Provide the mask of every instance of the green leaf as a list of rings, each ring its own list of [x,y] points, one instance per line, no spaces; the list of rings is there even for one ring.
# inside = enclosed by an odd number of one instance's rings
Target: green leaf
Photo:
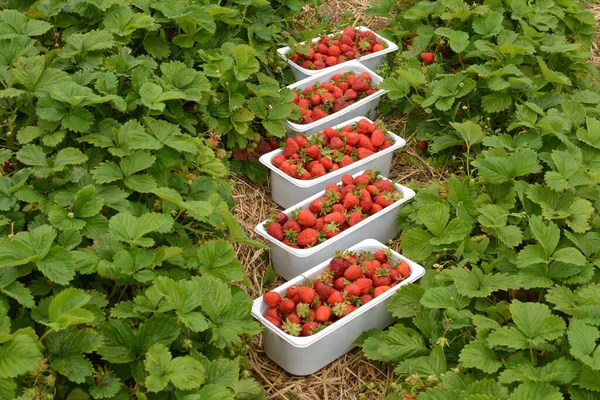
[[[27,20],[24,14],[16,10],[12,10],[4,10],[0,12],[0,19],[3,21],[0,24],[0,39],[12,39],[21,36],[38,36],[43,34],[52,28],[51,24],[44,21],[36,20],[35,19]]]
[[[428,351],[420,334],[412,329],[397,324],[391,327],[388,331],[377,337],[368,337],[363,344],[363,350],[368,359],[381,361],[399,361],[406,358],[427,354]]]
[[[103,206],[105,200],[97,197],[97,189],[92,185],[88,185],[78,191],[73,202],[73,212],[77,218],[87,218],[92,217],[99,213]]]
[[[582,266],[586,264],[586,258],[581,253],[581,252],[573,247],[563,248],[558,250],[552,254],[552,259],[569,264],[573,264],[575,265]]]
[[[421,307],[420,300],[425,291],[422,287],[414,284],[402,285],[390,300],[388,304],[388,311],[390,311],[394,317],[402,319],[403,318],[409,318],[415,316]]]
[[[200,362],[188,356],[172,358],[168,348],[161,344],[154,344],[148,350],[144,364],[145,368],[148,373],[145,382],[148,389],[152,392],[158,392],[164,389],[170,381],[176,388],[183,390],[188,390],[200,387],[205,382],[204,368]]]
[[[70,80],[69,76],[66,72],[52,68],[46,68],[46,60],[44,55],[32,57],[22,57],[17,60],[12,71],[15,81],[23,86],[27,91],[39,96],[49,92]]]
[[[238,281],[242,280],[244,276],[243,266],[235,257],[235,253],[233,248],[230,244],[223,240],[211,241],[207,242],[198,248],[198,256],[200,264],[200,270],[203,275],[208,274],[227,281],[235,280]]]
[[[427,289],[421,298],[420,302],[424,306],[430,308],[453,308],[460,309],[464,308],[470,303],[468,298],[457,293],[455,286],[441,286]]]
[[[178,324],[171,318],[161,315],[156,315],[141,324],[138,330],[136,344],[136,353],[139,355],[143,355],[153,344],[170,345],[179,336],[180,328]]]
[[[460,53],[468,47],[469,43],[469,34],[463,31],[454,30],[449,28],[442,27],[435,30],[435,34],[441,36],[446,37],[449,41],[450,46],[452,50],[456,53]]]
[[[104,374],[100,382],[96,381],[94,385],[90,386],[89,391],[90,395],[95,399],[105,399],[103,398],[111,399],[121,390],[122,386],[121,381],[119,378],[109,374]]]
[[[514,390],[510,397],[510,400],[564,400],[558,388],[547,383],[543,382],[528,382],[520,385]]]
[[[597,392],[600,391],[600,371],[593,370],[589,367],[585,366],[581,370],[578,376],[573,383],[574,385],[578,385],[582,388],[592,390]]]
[[[236,78],[240,81],[245,81],[253,74],[259,71],[260,66],[256,57],[255,49],[250,46],[242,44],[237,44],[233,50],[233,57],[235,61],[235,65],[233,69]]]
[[[113,182],[124,178],[124,176],[121,171],[118,165],[111,161],[100,163],[100,165],[92,171],[92,175],[95,181],[100,184]]]
[[[239,364],[239,359],[232,360],[222,359],[219,359],[212,361],[208,367],[206,374],[206,384],[216,384],[228,388],[232,388],[238,381],[240,369]]]
[[[469,297],[487,297],[495,291],[513,289],[521,287],[522,283],[519,278],[512,275],[501,273],[485,273],[475,266],[470,270],[466,268],[460,268],[456,267],[449,270],[449,274],[454,280],[454,284],[458,293]]]
[[[56,371],[65,376],[71,381],[77,383],[83,383],[86,379],[86,378],[91,376],[93,372],[93,364],[82,354],[70,353],[72,354],[66,354],[54,359],[51,364],[51,365]]]
[[[122,320],[111,320],[100,324],[99,329],[103,339],[102,346],[96,351],[101,355],[103,359],[111,363],[120,364],[131,362],[136,359],[136,342],[134,334],[131,328],[127,322]]]
[[[537,160],[537,154],[534,150],[527,148],[523,148],[507,157],[498,157],[492,156],[473,163],[479,168],[479,173],[487,179],[489,183],[500,183],[511,180],[520,176],[537,173],[542,169]]]
[[[512,98],[508,93],[502,92],[495,92],[482,97],[482,103],[484,111],[491,113],[498,113],[505,110],[509,108],[512,103]]]
[[[577,138],[581,141],[595,148],[600,149],[600,121],[594,118],[590,117],[586,117],[586,129],[581,128],[577,130]]]
[[[497,355],[482,339],[478,339],[471,342],[462,349],[458,360],[467,368],[477,368],[489,374],[495,373],[502,367],[502,363],[498,359]]]
[[[49,322],[45,324],[57,331],[67,328],[68,326],[89,323],[95,320],[95,316],[91,311],[81,308],[91,300],[91,296],[80,289],[71,287],[63,290],[52,299],[49,305],[48,312],[48,316]]]
[[[451,123],[451,125],[458,133],[463,139],[469,150],[474,144],[481,143],[485,135],[481,127],[477,124],[470,120],[463,123]]]
[[[45,257],[37,262],[38,269],[49,279],[54,282],[62,285],[66,285],[72,280],[75,275],[75,265],[71,253],[59,246],[52,248]]]
[[[588,325],[583,321],[576,319],[571,319],[567,335],[570,346],[570,354],[575,358],[595,370],[600,370],[600,350],[597,345],[597,341],[600,336],[600,331],[595,327]]]
[[[449,208],[447,204],[435,202],[437,203],[428,203],[419,208],[418,216],[422,223],[436,236],[441,236],[448,222],[449,216]]]
[[[546,224],[541,216],[533,215],[529,219],[529,225],[533,236],[543,248],[547,257],[553,253],[557,245],[560,238],[560,231],[557,225],[550,221]]]
[[[503,29],[502,24],[504,19],[503,15],[496,12],[488,12],[487,14],[481,17],[476,17],[472,24],[473,30],[478,34],[484,36],[493,36],[499,34]]]
[[[106,13],[104,17],[103,24],[110,31],[120,36],[128,36],[138,29],[147,29],[153,26],[154,20],[150,15],[133,13],[129,6],[122,5],[121,6],[111,7]]]
[[[13,338],[0,344],[0,378],[12,378],[37,369],[42,358],[42,354],[38,348],[34,340],[31,336],[23,334],[16,334]]]

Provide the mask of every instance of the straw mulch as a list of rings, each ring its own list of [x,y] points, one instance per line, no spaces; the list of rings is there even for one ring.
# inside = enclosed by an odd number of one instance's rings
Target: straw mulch
[[[597,31],[595,40],[591,47],[591,50],[593,54],[589,62],[597,68],[600,69],[600,32]],[[592,12],[595,18],[597,24],[600,23],[600,1],[596,1],[591,3],[588,8],[590,12]]]

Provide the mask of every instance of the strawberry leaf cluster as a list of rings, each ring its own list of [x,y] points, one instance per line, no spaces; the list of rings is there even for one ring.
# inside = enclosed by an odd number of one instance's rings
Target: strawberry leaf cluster
[[[499,399],[591,399],[600,396],[600,366],[593,362],[598,338],[598,322],[594,316],[598,286],[600,184],[600,122],[597,71],[586,62],[593,31],[593,17],[577,3],[516,1],[509,3],[486,3],[421,1],[403,10],[396,9],[389,32],[405,45],[380,88],[391,90],[386,112],[400,109],[409,114],[409,127],[415,130],[421,153],[458,171],[443,182],[421,187],[413,202],[401,210],[398,222],[405,231],[401,240],[403,254],[431,268],[420,284],[401,287],[387,307],[401,321],[385,332],[373,331],[359,340],[368,359],[393,362],[399,379],[389,397],[408,396],[424,399],[494,398]],[[422,53],[431,53],[436,56],[423,61]]]

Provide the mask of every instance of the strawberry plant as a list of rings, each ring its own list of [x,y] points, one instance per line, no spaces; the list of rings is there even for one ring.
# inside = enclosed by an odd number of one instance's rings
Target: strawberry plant
[[[234,216],[224,143],[230,151],[245,148],[265,131],[279,137],[285,133],[282,121],[294,114],[293,95],[280,89],[270,72],[282,64],[271,52],[297,2],[281,3],[234,3],[222,6],[214,2],[113,0],[40,0],[36,2],[1,2],[27,11],[6,8],[0,11],[0,272],[0,399],[82,398],[149,399],[200,398],[263,398],[261,387],[249,377],[244,338],[259,332],[259,325],[250,319],[250,296],[230,282],[245,282],[242,264],[236,259],[232,243],[259,245],[247,239]],[[267,104],[278,103],[268,111]]]
[[[600,156],[597,71],[586,63],[594,19],[575,2],[522,2],[477,4],[422,1],[394,13],[394,23],[389,30],[406,45],[390,75],[379,87],[390,90],[389,110],[400,107],[409,114],[410,126],[416,130],[419,148],[438,160],[455,164],[456,176],[421,189],[413,202],[402,209],[398,221],[405,230],[401,240],[403,254],[430,267],[421,284],[402,287],[392,299],[388,309],[401,320],[387,331],[373,331],[358,340],[369,359],[394,363],[399,379],[390,391],[389,398],[446,399],[477,398],[511,399],[590,399],[599,397],[600,368],[592,362],[599,334],[594,316],[597,286],[600,180],[598,160]]]

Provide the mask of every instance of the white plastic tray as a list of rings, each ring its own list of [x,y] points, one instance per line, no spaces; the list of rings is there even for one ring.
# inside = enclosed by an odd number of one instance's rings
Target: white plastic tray
[[[394,262],[401,260],[407,262],[410,267],[410,276],[400,283],[368,303],[358,308],[350,314],[314,335],[303,337],[295,337],[287,334],[268,321],[264,316],[268,308],[261,297],[253,301],[252,315],[265,327],[263,341],[266,355],[288,372],[294,375],[307,375],[312,374],[352,349],[355,341],[361,333],[370,329],[383,329],[392,324],[394,319],[387,309],[387,305],[390,299],[400,286],[415,282],[425,274],[424,268],[390,249]],[[289,286],[296,284],[302,284],[305,279],[313,279],[320,273],[328,268],[329,259],[273,290],[283,295]],[[351,247],[350,250],[374,252],[387,247],[374,239],[367,239]]]
[[[269,241],[271,263],[275,272],[284,279],[288,280],[306,271],[315,265],[320,263],[333,256],[335,251],[347,249],[360,241],[370,238],[385,242],[397,236],[399,230],[396,220],[402,204],[415,197],[415,192],[407,187],[393,183],[396,188],[403,194],[403,198],[337,235],[311,248],[303,249],[295,249],[272,237],[267,233],[264,225],[266,221],[259,223],[254,231]],[[308,209],[311,202],[317,198],[325,196],[324,190],[282,212],[289,216],[298,208]],[[365,170],[355,173],[354,177],[361,175]]]
[[[369,32],[373,32],[380,42],[385,42],[387,46],[385,49],[378,52],[363,56],[357,59],[361,64],[370,69],[376,69],[381,65],[386,55],[398,50],[398,46],[385,38],[366,27],[359,26],[355,28],[358,32],[368,31]],[[290,60],[286,55],[290,50],[290,47],[284,47],[277,50],[278,54],[287,62],[293,73],[295,80],[299,81],[320,72],[327,71],[335,66],[324,68],[320,70],[313,70],[304,68]],[[313,43],[318,43],[322,38],[317,38],[312,40]],[[326,36],[333,36],[337,33],[334,33]],[[303,45],[307,42],[303,42],[299,45]],[[337,65],[343,65],[344,63]]]
[[[365,116],[373,120],[377,117],[377,113],[376,109],[379,104],[381,96],[389,91],[380,89],[376,92],[333,114],[309,124],[299,124],[289,121],[285,122],[288,137],[292,137],[302,133],[309,135],[318,132],[328,126],[333,126],[358,116]],[[344,74],[351,71],[358,75],[363,72],[369,73],[372,77],[372,85],[377,87],[384,79],[357,61],[353,60],[339,65],[328,68],[327,71],[322,71],[305,79],[288,86],[289,89],[303,89],[317,82],[323,82],[330,81],[332,76],[338,73]]]
[[[342,174],[351,174],[364,169],[378,170],[382,176],[388,177],[392,160],[393,152],[406,144],[405,140],[391,132],[389,130],[385,138],[394,142],[391,146],[366,158],[327,174],[321,177],[309,180],[303,180],[294,178],[285,173],[272,164],[272,159],[282,153],[284,149],[278,149],[271,152],[267,153],[260,157],[259,161],[271,170],[270,177],[271,177],[272,197],[275,202],[285,208],[290,207],[306,198],[324,190],[328,184],[340,182]],[[373,122],[365,117],[355,117],[332,128],[336,129],[349,125],[355,125],[360,119],[366,119],[370,122]]]

